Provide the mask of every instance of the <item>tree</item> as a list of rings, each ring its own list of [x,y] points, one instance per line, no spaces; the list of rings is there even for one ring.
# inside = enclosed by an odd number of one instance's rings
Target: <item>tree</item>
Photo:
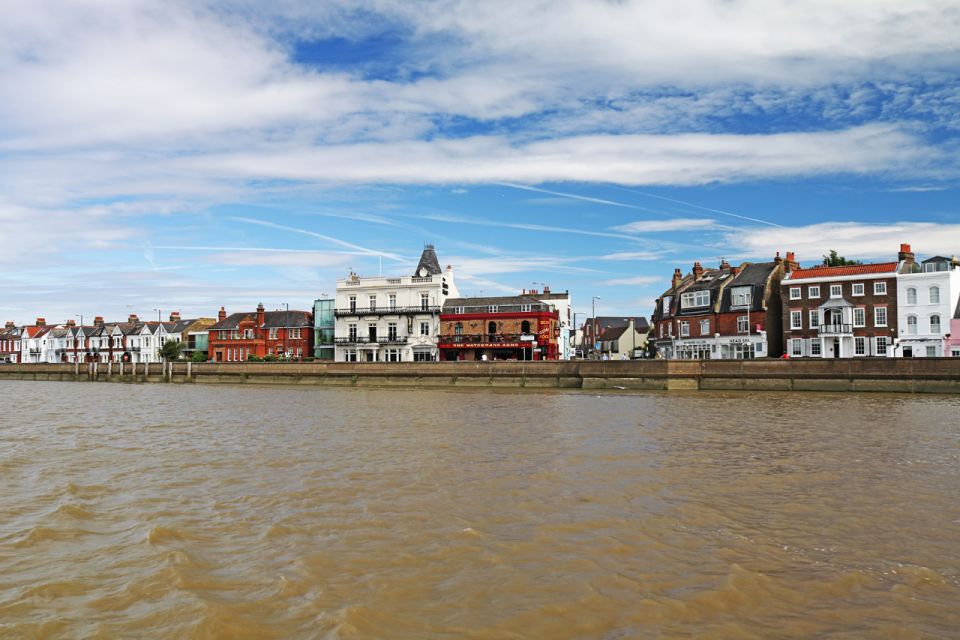
[[[191,357],[191,361],[195,363],[201,363],[206,362],[208,358],[207,355],[204,351],[196,350]]]
[[[167,341],[161,346],[159,354],[166,361],[174,361],[179,359],[182,351],[182,346],[180,342],[175,340]]]
[[[839,256],[837,250],[830,250],[829,255],[823,255],[823,265],[831,267],[835,266],[856,265],[861,264],[858,260],[847,259],[843,256]]]

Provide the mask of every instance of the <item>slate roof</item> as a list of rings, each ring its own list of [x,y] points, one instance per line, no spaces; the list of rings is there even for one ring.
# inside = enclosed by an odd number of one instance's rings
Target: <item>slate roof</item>
[[[429,275],[437,275],[443,273],[433,245],[426,245],[423,251],[417,266],[414,272],[414,277],[420,277],[420,268],[426,268]]]
[[[763,263],[750,263],[743,266],[737,275],[732,278],[726,285],[724,289],[720,307],[720,313],[735,311],[746,311],[742,306],[732,307],[732,289],[745,286],[750,286],[752,292],[750,310],[759,312],[763,310],[764,292],[766,284],[770,276],[778,266],[776,262],[767,262]]]
[[[613,328],[621,328],[626,329],[629,325],[630,317],[616,316],[598,316],[595,321],[600,329]],[[649,329],[649,323],[646,317],[633,317],[635,329],[639,332],[646,333]],[[594,319],[588,318],[585,322],[588,326]]]
[[[790,281],[814,278],[825,278],[856,275],[865,275],[885,273],[897,273],[899,262],[886,262],[860,265],[848,265],[831,267],[825,266],[818,266],[810,268],[794,270],[785,280]]]
[[[552,308],[553,307],[531,296],[518,295],[518,296],[481,297],[459,298],[447,298],[444,303],[443,308],[443,313],[453,313],[453,309],[458,307],[471,308],[485,308],[490,306],[507,307],[526,305],[531,305],[533,309],[540,311]]]
[[[264,323],[261,328],[294,328],[313,327],[313,317],[311,312],[295,310],[287,311],[268,311],[264,313]],[[239,312],[228,315],[225,319],[210,326],[206,331],[221,330],[236,330],[241,323],[247,321],[256,322],[256,311],[252,312]]]

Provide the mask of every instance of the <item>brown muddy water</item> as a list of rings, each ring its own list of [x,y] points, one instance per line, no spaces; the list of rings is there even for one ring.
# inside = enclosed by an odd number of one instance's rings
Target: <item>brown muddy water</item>
[[[0,427],[0,636],[20,638],[809,638],[935,638],[960,636],[960,399],[955,397],[777,393],[604,395],[554,392],[340,389],[0,382],[5,404]]]

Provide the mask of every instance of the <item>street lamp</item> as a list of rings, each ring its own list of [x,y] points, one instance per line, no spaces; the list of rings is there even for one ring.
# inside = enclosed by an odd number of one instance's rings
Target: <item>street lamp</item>
[[[630,356],[630,360],[634,359],[636,350],[636,334],[635,319],[631,318],[627,318],[623,319],[628,323],[628,328],[632,334],[632,350]]]
[[[598,296],[592,296],[592,307],[591,330],[591,341],[592,345],[596,345],[596,335],[595,337],[596,324],[595,301],[602,298]],[[595,347],[591,346],[591,350]]]

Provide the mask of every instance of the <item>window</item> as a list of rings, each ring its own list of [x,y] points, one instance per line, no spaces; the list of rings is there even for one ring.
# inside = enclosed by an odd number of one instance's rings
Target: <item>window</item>
[[[852,283],[852,296],[862,296],[865,294],[864,285],[863,283]]]
[[[400,349],[385,349],[385,355],[384,360],[388,362],[400,362]]]
[[[938,304],[940,301],[940,292],[939,287],[934,286],[929,288],[929,302],[932,304]]]
[[[951,356],[956,357],[960,357],[960,347],[953,347],[951,350]]]
[[[820,324],[819,319],[819,312],[815,309],[811,309],[808,314],[809,318],[809,327],[812,329],[818,328]]]
[[[888,342],[888,338],[885,336],[879,336],[875,338],[875,355],[878,356],[885,357],[887,354]]]
[[[935,314],[930,316],[929,320],[930,334],[941,334],[941,320],[939,314]]]
[[[685,321],[680,321],[680,337],[689,337],[690,333],[690,327],[689,322]]]
[[[918,321],[916,316],[911,315],[907,317],[907,333],[910,335],[916,335],[918,330]]]
[[[387,336],[389,340],[397,340],[397,322],[389,322],[388,325]]]
[[[796,300],[801,299],[801,287],[791,287],[789,291],[789,300]]]
[[[414,351],[413,356],[413,360],[416,362],[422,362],[433,361],[434,359],[432,355],[429,351]]]
[[[375,311],[376,309],[377,299],[376,295],[371,295],[368,297],[369,303],[369,310],[371,311]]]
[[[662,306],[661,310],[664,315],[669,315],[670,310],[672,302],[672,296],[664,296],[662,300]]]
[[[352,323],[348,325],[348,339],[351,341],[357,341],[357,332],[358,328],[356,323]]]
[[[821,356],[821,339],[811,339],[810,344],[810,356]]]
[[[737,332],[741,334],[749,333],[749,320],[748,316],[737,316]]]
[[[520,311],[523,312],[529,312],[533,309],[531,304],[522,304],[521,307]]]
[[[907,303],[912,305],[917,303],[917,290],[914,288],[907,288]]]
[[[808,287],[808,297],[811,299],[820,299],[820,285],[812,285]]]
[[[420,322],[420,336],[430,336],[430,326],[429,322]]]
[[[936,352],[936,347],[934,346],[927,346],[926,349],[926,356],[929,357],[936,357],[937,353]]]
[[[464,307],[460,306],[462,307],[455,307],[454,310],[454,314],[463,314],[464,312]]]
[[[684,308],[707,306],[710,302],[710,291],[695,291],[681,294],[681,306]]]
[[[345,361],[350,362],[358,362],[357,354],[357,350],[346,350],[345,353]]]
[[[457,336],[461,336],[463,332],[463,326],[461,323],[457,323],[454,328],[454,334]]]
[[[395,310],[396,308],[396,302],[397,298],[396,294],[389,294],[388,299],[389,309],[391,310]]]
[[[866,355],[866,337],[854,337],[854,355],[861,356]]]
[[[709,319],[705,319],[700,321],[700,336],[706,336],[710,334],[710,323]]]
[[[488,312],[491,313],[498,313],[498,306],[494,305],[492,305],[488,307]]]
[[[874,295],[886,295],[887,292],[886,281],[874,282]]]
[[[376,323],[368,323],[368,337],[370,342],[377,342],[378,334],[378,328]]]
[[[874,326],[879,327],[887,327],[887,308],[884,306],[879,306],[874,308]]]
[[[731,291],[731,304],[738,307],[747,306],[752,303],[752,287],[734,287]]]
[[[288,330],[288,339],[301,339],[301,328],[293,328]]]
[[[853,309],[853,327],[866,327],[866,309],[863,307],[857,307]]]
[[[254,335],[253,329],[248,329],[244,330],[244,339],[253,339]]]
[[[273,328],[269,329],[269,338],[270,340],[274,340],[278,339],[278,329],[276,328]]]
[[[830,298],[842,298],[842,285],[838,284],[831,284],[830,287]]]
[[[420,293],[421,303],[421,310],[429,310],[429,293]]]
[[[351,313],[355,313],[357,308],[357,298],[354,294],[349,297],[349,309]]]
[[[790,339],[791,348],[790,352],[791,356],[802,357],[803,353],[803,339]]]
[[[795,330],[802,329],[802,312],[798,310],[790,311],[790,329]]]

